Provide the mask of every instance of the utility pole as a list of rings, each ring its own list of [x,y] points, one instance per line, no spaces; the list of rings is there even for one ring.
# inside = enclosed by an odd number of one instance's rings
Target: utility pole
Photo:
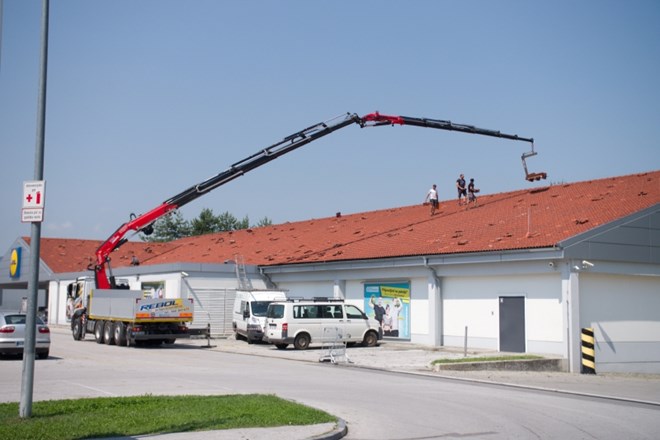
[[[39,280],[41,221],[32,221],[31,226],[30,257],[30,274],[28,280],[28,295],[26,319],[26,328],[21,389],[21,396],[19,408],[19,417],[24,418],[31,417],[32,411],[36,333],[36,322]],[[41,58],[37,112],[37,123],[35,157],[34,181],[43,181],[43,170],[46,104],[46,88],[47,68],[49,0],[42,0],[41,35]]]

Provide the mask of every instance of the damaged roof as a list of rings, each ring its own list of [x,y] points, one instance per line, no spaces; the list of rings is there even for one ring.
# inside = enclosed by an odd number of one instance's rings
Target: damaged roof
[[[424,256],[555,247],[564,240],[656,205],[660,202],[660,170],[644,173],[479,196],[477,206],[459,206],[456,200],[441,201],[439,210],[432,217],[428,206],[417,205],[309,220],[185,238],[168,243],[129,242],[112,255],[112,267],[129,266],[134,254],[142,265],[174,263],[222,263],[240,254],[246,264],[261,266],[413,256]],[[101,241],[42,238],[41,257],[54,272],[74,272],[86,269]]]

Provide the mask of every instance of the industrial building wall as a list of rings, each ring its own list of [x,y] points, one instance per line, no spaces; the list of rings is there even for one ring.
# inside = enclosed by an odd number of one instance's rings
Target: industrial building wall
[[[525,331],[525,352],[565,356],[567,351],[563,333],[564,326],[561,298],[561,275],[557,272],[548,274],[474,276],[447,276],[442,278],[444,346],[464,346],[465,330],[467,325],[469,347],[500,350],[499,297],[524,297]],[[429,292],[427,276],[399,278],[410,283],[410,341],[414,343],[427,344],[434,340],[435,323],[440,319],[430,307],[431,301],[428,295],[436,292]],[[327,281],[285,282],[279,283],[279,287],[288,289],[291,296],[311,297],[316,296],[332,296],[334,282]],[[369,314],[371,310],[365,306],[364,295],[365,280],[347,280],[345,284],[345,299],[350,303],[357,305]],[[368,282],[389,281],[384,271],[379,278],[376,273],[368,272]]]
[[[593,328],[595,340],[596,372],[631,372],[660,374],[660,278],[649,276],[634,276],[581,273],[580,278],[580,324],[582,328]]]
[[[278,288],[288,290],[287,296],[291,298],[304,298],[309,299],[315,297],[327,297],[332,298],[334,294],[334,282],[325,280],[327,281],[288,282],[282,283],[278,283]]]
[[[13,311],[19,311],[28,297],[29,293],[28,289],[0,289],[0,310]],[[37,305],[38,309],[43,309],[46,305],[46,290],[38,290],[38,296]]]
[[[50,281],[48,289],[48,302],[49,324],[64,325],[69,325],[70,321],[67,317],[67,284],[73,280],[69,280],[67,281]]]
[[[521,275],[470,277],[444,277],[442,285],[443,302],[444,346],[463,346],[467,326],[468,347],[482,348],[500,350],[500,318],[499,313],[500,297],[524,297],[524,312],[525,352],[564,355],[566,351],[563,339],[563,322],[561,298],[561,280],[559,274],[539,274],[537,275]]]

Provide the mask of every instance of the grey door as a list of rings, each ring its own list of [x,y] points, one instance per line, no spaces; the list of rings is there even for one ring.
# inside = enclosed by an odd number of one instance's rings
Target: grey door
[[[500,351],[509,352],[525,352],[525,327],[524,296],[504,296],[499,298],[499,325]]]

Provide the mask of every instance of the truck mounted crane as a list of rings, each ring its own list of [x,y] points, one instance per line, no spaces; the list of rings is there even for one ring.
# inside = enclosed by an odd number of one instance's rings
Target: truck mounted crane
[[[249,156],[216,175],[195,185],[172,197],[150,211],[138,216],[131,215],[131,219],[119,227],[96,251],[96,262],[87,268],[94,271],[96,289],[113,289],[117,288],[110,264],[110,254],[128,240],[126,236],[130,231],[139,232],[149,235],[153,230],[153,225],[156,220],[218,187],[223,185],[281,156],[320,138],[355,123],[363,128],[380,126],[407,125],[468,133],[531,143],[531,152],[524,153],[522,157],[526,180],[533,181],[547,178],[546,173],[528,173],[525,159],[536,154],[533,139],[462,124],[455,124],[450,121],[402,116],[389,116],[374,112],[361,117],[354,113],[349,113],[325,122],[320,122],[288,136],[276,143]]]

